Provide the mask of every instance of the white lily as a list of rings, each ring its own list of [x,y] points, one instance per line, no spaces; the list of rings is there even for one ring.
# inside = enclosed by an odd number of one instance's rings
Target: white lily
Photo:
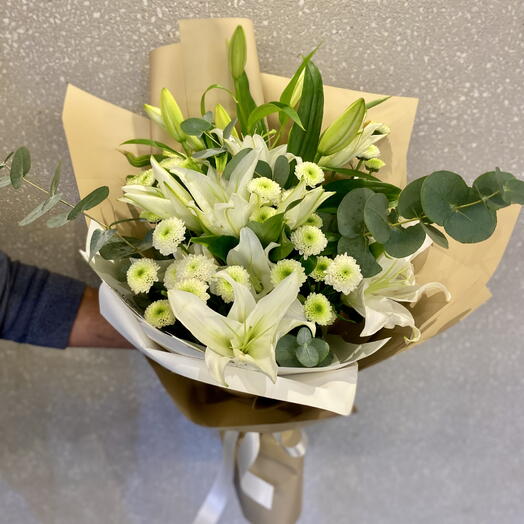
[[[321,186],[308,190],[306,186],[306,180],[301,180],[297,185],[290,189],[285,193],[281,202],[277,208],[277,213],[285,212],[284,220],[291,229],[295,229],[304,224],[311,215],[315,213],[319,206],[335,192],[326,192]],[[286,211],[289,205],[298,200],[299,204]]]
[[[323,167],[341,167],[345,165],[354,158],[363,155],[368,148],[378,142],[385,137],[388,133],[372,134],[376,131],[380,132],[380,130],[383,126],[383,124],[378,122],[373,122],[362,128],[354,139],[350,143],[350,144],[340,151],[331,155],[323,157],[319,160],[319,165]]]
[[[384,328],[390,329],[396,326],[411,327],[412,331],[411,337],[406,337],[406,342],[416,342],[420,337],[420,332],[410,311],[399,302],[416,303],[424,293],[430,290],[437,290],[444,293],[448,301],[452,298],[449,291],[442,283],[432,282],[421,285],[417,285],[411,260],[422,251],[420,250],[409,257],[397,259],[383,255],[376,261],[382,266],[382,271],[375,276],[363,279],[356,290],[349,294],[342,297],[343,302],[353,308],[365,318],[365,324],[361,336],[369,336]],[[430,245],[428,242],[423,248]]]
[[[213,168],[209,166],[207,174],[177,166],[170,167],[170,172],[176,175],[182,182],[192,198],[187,205],[202,227],[213,234],[239,236],[240,231],[249,221],[251,215],[257,206],[257,200],[248,192],[248,184],[252,180],[258,159],[258,152],[251,151],[244,156],[231,173],[227,180],[217,174]]]
[[[280,337],[299,325],[309,325],[313,331],[315,326],[307,322],[297,297],[300,285],[296,276],[291,275],[284,280],[271,292],[257,302],[248,287],[234,281],[225,271],[216,274],[229,280],[234,290],[234,302],[227,316],[221,315],[207,306],[204,302],[193,294],[177,290],[169,290],[168,296],[171,307],[176,318],[202,343],[206,346],[205,359],[209,369],[218,382],[225,386],[224,370],[231,361],[240,366],[258,369],[264,373],[274,382],[277,376],[277,365],[275,355],[275,347]]]

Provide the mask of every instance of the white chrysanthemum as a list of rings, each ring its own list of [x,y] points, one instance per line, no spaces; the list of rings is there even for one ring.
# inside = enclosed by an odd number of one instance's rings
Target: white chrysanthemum
[[[323,182],[325,178],[323,170],[314,162],[303,162],[297,164],[295,168],[295,173],[296,177],[300,180],[304,179],[307,186],[313,187],[318,185]]]
[[[179,278],[183,279],[194,278],[207,282],[214,275],[217,270],[216,262],[212,259],[202,254],[191,254],[180,261],[180,273]]]
[[[175,283],[174,289],[185,291],[191,293],[195,295],[205,302],[211,297],[207,292],[208,287],[207,284],[200,280],[195,278],[190,278],[188,279],[181,280]]]
[[[375,145],[371,145],[365,149],[362,153],[358,155],[360,159],[361,158],[367,160],[380,156],[380,152],[379,148]]]
[[[354,258],[345,253],[336,256],[327,269],[324,280],[327,284],[332,286],[335,290],[347,295],[356,288],[362,279],[362,275],[359,266]]]
[[[294,272],[298,277],[301,286],[306,280],[307,278],[304,268],[298,261],[291,259],[285,259],[280,261],[271,269],[271,281],[275,286],[277,285],[288,276]]]
[[[372,170],[377,171],[386,165],[385,162],[378,158],[372,158],[370,159],[365,161],[365,165],[368,169]]]
[[[250,217],[250,221],[260,222],[264,222],[276,214],[276,209],[272,207],[268,206],[262,206],[254,211]]]
[[[176,320],[171,308],[168,300],[157,300],[149,305],[144,312],[144,317],[146,321],[154,327],[160,328],[174,324]]]
[[[326,272],[332,262],[331,258],[324,256],[319,256],[317,259],[316,265],[314,269],[309,275],[316,281],[323,281],[326,275]]]
[[[167,256],[175,253],[178,246],[183,241],[186,230],[183,221],[176,217],[172,217],[163,220],[157,225],[153,233],[153,246],[163,255]]]
[[[324,295],[317,293],[309,294],[304,303],[304,312],[307,320],[314,322],[322,326],[331,325],[337,317],[330,302]]]
[[[234,299],[233,285],[224,278],[220,276],[216,276],[210,280],[210,291],[214,294],[221,297],[225,303],[231,303]],[[246,269],[241,266],[236,265],[227,267],[225,271],[234,281],[247,286],[250,286],[250,276]]]
[[[142,259],[136,260],[132,263],[127,272],[127,283],[134,294],[147,293],[158,279],[158,275],[159,265],[152,259],[144,258]]]
[[[308,225],[313,226],[320,228],[323,224],[323,220],[322,219],[318,214],[314,213],[308,217],[304,223],[304,225]]]
[[[278,203],[280,199],[281,193],[281,189],[280,185],[276,182],[266,177],[260,177],[252,179],[249,183],[248,188],[249,192],[256,194],[262,201],[270,203]]]
[[[326,237],[319,227],[305,225],[300,227],[291,233],[291,241],[297,251],[306,258],[311,255],[318,255],[324,250],[328,242]]]

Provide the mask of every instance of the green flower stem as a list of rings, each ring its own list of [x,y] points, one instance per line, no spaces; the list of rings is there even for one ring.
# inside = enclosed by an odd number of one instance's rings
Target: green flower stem
[[[37,184],[26,178],[22,179],[30,185],[35,188],[49,196],[50,192],[44,188],[43,188]],[[91,216],[87,212],[82,212],[83,215],[97,223],[105,229],[110,229],[110,227]],[[75,206],[64,200],[60,198],[59,202],[73,209]]]
[[[146,256],[134,246],[123,236],[116,229],[116,234],[121,240],[132,248],[138,254],[143,257]],[[50,192],[32,181],[26,178],[22,179],[27,183],[33,187],[49,196]],[[107,230],[112,229],[111,227],[101,222],[87,213],[86,212],[82,212],[83,215],[98,224],[102,227]],[[60,199],[59,202],[68,207],[72,209],[76,206],[62,199]]]

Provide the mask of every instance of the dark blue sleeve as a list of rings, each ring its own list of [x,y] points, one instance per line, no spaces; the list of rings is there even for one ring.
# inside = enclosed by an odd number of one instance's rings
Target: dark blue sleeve
[[[0,252],[0,337],[17,342],[57,348],[63,348],[67,346],[71,330],[82,298],[85,285],[77,280],[31,266],[11,261],[4,253]]]

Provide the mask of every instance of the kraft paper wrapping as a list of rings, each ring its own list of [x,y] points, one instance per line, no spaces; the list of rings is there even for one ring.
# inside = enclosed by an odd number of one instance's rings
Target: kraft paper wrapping
[[[158,106],[160,88],[165,87],[171,89],[186,116],[199,116],[200,95],[209,85],[218,83],[231,89],[232,85],[228,74],[226,44],[237,24],[242,24],[246,33],[248,52],[247,71],[253,96],[257,102],[276,100],[289,79],[259,72],[254,33],[251,21],[243,19],[180,20],[181,42],[156,49],[150,54],[150,102]],[[124,176],[133,171],[117,148],[125,139],[150,137],[173,143],[165,134],[145,118],[103,101],[73,86],[69,86],[64,105],[63,121],[80,195],[84,196],[96,187],[105,184],[110,186],[110,200],[92,211],[94,216],[106,222],[130,214],[127,206],[117,201]],[[413,308],[413,314],[422,334],[421,342],[450,327],[480,306],[491,297],[486,283],[497,268],[518,217],[519,207],[513,206],[499,212],[497,229],[491,238],[480,244],[464,245],[451,241],[448,251],[434,245],[416,260],[417,280],[421,283],[436,280],[446,285],[453,295],[448,304],[440,293],[425,297]],[[297,427],[334,416],[329,412],[300,405],[238,395],[217,387],[187,379],[171,372],[154,362],[149,361],[161,382],[182,412],[196,424],[224,429],[233,428],[242,431],[275,432]],[[245,516],[252,522],[294,522],[299,515],[302,472],[301,462],[290,462],[291,457],[281,454],[282,449],[268,435],[263,435],[263,450],[252,469],[275,485],[282,486],[282,479],[286,479],[287,502],[280,504],[277,493],[273,509],[269,512],[239,494]],[[417,105],[417,99],[393,96],[390,100],[370,110],[369,119],[381,121],[391,127],[392,133],[379,144],[386,167],[379,174],[384,180],[402,187],[407,183],[406,158]],[[384,95],[367,93],[326,86],[324,126],[332,122],[352,101],[362,96],[369,102]],[[392,336],[391,341],[376,353],[361,361],[361,370],[414,346],[404,344],[405,329],[386,330],[374,337]],[[207,107],[212,108],[218,101],[230,111],[234,111],[231,98],[224,91],[214,90],[207,95]],[[148,148],[125,146],[136,154],[144,154]]]

